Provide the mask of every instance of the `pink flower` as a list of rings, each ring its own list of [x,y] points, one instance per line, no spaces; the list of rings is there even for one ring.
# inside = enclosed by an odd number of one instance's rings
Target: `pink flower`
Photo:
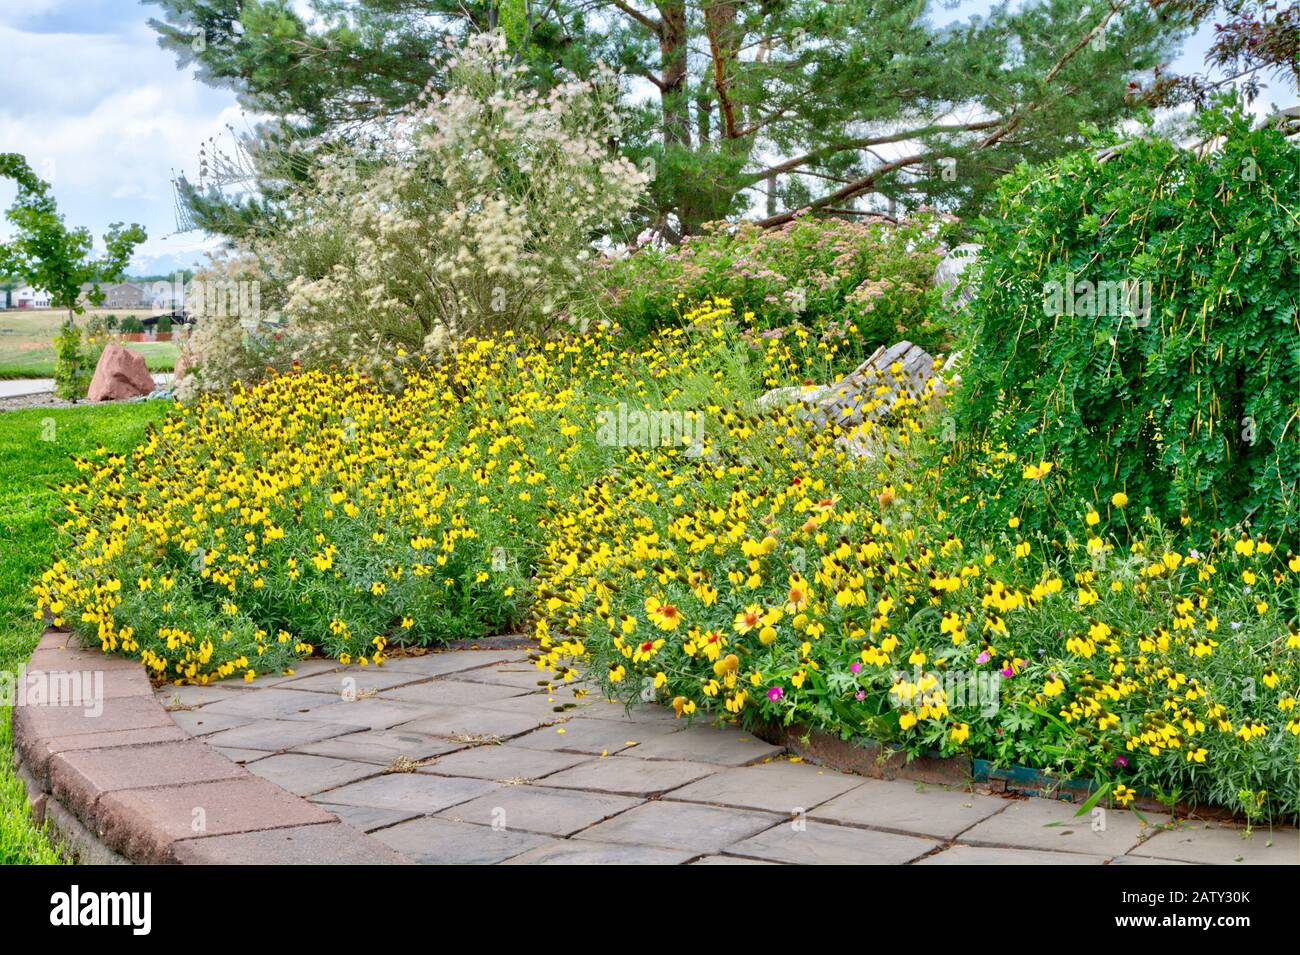
[[[767,692],[767,696],[769,700],[774,702],[779,700],[783,697],[784,693],[783,689],[781,687],[773,686]]]
[[[850,666],[850,670],[855,674],[861,671],[862,667],[861,663],[855,662]]]
[[[977,658],[977,664],[983,664],[988,662],[991,657],[989,653],[986,651],[980,654]]]
[[[855,699],[860,702],[864,700],[866,695],[864,690],[860,690],[855,693]]]

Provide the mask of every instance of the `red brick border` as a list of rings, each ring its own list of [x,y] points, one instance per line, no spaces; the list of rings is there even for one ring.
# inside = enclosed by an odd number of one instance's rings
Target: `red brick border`
[[[96,690],[94,705],[69,705],[73,700],[15,699],[12,721],[16,769],[25,785],[36,823],[46,822],[67,851],[79,862],[276,864],[331,863],[410,863],[408,859],[316,805],[257,776],[181,729],[158,701],[141,664],[80,647],[71,633],[50,629],[44,633],[15,690],[27,685],[59,682],[66,687],[87,679]]]

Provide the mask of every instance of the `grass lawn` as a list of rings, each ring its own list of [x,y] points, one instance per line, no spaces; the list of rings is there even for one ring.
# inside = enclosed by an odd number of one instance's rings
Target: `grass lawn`
[[[54,376],[55,356],[52,340],[66,313],[60,310],[0,310],[0,379],[49,378]],[[179,354],[178,344],[172,342],[145,342],[141,343],[125,343],[127,347],[144,355],[148,366],[153,372],[171,371]],[[104,310],[122,318],[130,314],[146,317],[154,313],[147,310]],[[92,313],[88,312],[78,317],[78,324],[83,326]]]
[[[0,413],[0,533],[5,545],[0,550],[0,670],[15,672],[26,660],[41,632],[41,623],[32,617],[33,604],[29,586],[51,560],[56,535],[49,519],[59,497],[48,485],[74,479],[77,473],[68,456],[89,454],[100,444],[112,451],[126,451],[140,439],[148,423],[163,416],[170,403],[156,401],[63,409],[37,409]],[[58,862],[59,856],[44,836],[31,825],[22,784],[13,773],[10,713],[6,706],[0,714],[0,864]]]

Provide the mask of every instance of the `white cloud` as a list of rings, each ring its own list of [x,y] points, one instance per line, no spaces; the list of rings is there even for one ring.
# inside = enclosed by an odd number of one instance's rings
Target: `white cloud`
[[[175,230],[172,175],[182,171],[196,172],[198,150],[205,139],[223,134],[227,123],[242,131],[252,123],[238,107],[232,93],[207,88],[176,68],[172,53],[160,49],[143,19],[115,34],[31,33],[0,24],[0,44],[8,61],[0,77],[0,152],[22,152],[36,171],[52,183],[56,199],[69,224],[88,226],[97,237],[111,221],[140,222],[151,237],[139,250],[140,256],[167,255],[212,243],[201,235],[165,237]],[[0,187],[0,203],[7,204],[14,190],[6,183]]]

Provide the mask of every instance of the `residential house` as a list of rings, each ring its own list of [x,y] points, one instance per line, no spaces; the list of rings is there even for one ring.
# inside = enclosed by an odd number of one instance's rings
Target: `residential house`
[[[51,307],[51,300],[50,295],[47,291],[28,285],[24,285],[12,290],[11,297],[12,307],[22,309],[47,309]]]
[[[151,296],[147,284],[123,283],[100,285],[103,301],[96,307],[105,308],[140,309],[151,306]],[[88,302],[88,297],[94,285],[87,283],[81,286],[81,297],[83,302]]]

